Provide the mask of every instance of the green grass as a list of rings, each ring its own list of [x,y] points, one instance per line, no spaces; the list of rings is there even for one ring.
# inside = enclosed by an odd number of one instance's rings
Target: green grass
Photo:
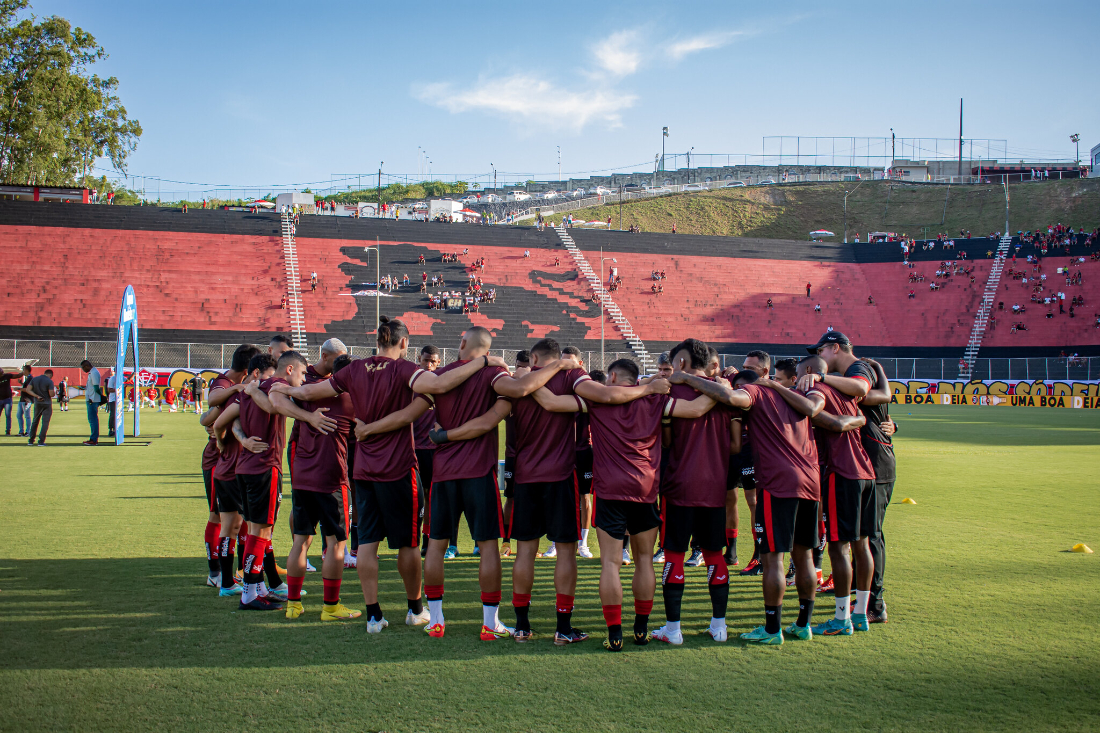
[[[0,490],[4,532],[0,536],[0,730],[220,730],[260,725],[273,730],[797,730],[1095,730],[1100,708],[1096,679],[1100,671],[1100,556],[1065,553],[1077,541],[1100,550],[1097,465],[1100,424],[1092,411],[955,407],[897,408],[899,473],[895,502],[911,496],[918,505],[893,504],[887,514],[889,624],[850,638],[821,638],[771,649],[712,643],[702,632],[709,616],[703,569],[689,570],[684,647],[631,647],[616,656],[601,649],[596,561],[582,561],[576,624],[594,634],[591,642],[559,650],[546,637],[526,645],[478,642],[479,609],[475,562],[466,558],[448,563],[446,639],[436,640],[400,624],[405,607],[392,557],[385,562],[381,602],[394,626],[375,638],[360,624],[322,625],[317,619],[320,578],[307,578],[306,621],[241,614],[205,587],[200,535],[206,520],[197,461],[204,437],[192,416],[145,413],[145,436],[120,447],[85,448],[83,405],[55,416],[50,448],[30,449],[18,438],[0,438],[4,469]],[[763,619],[759,579],[732,578],[730,632],[746,630]],[[536,630],[553,630],[550,561],[539,561],[532,617]],[[284,518],[275,532],[276,550],[284,554],[289,542]],[[344,597],[362,609],[354,577],[348,577]],[[833,598],[819,598],[817,620],[829,617]],[[796,602],[788,596],[785,611],[792,618]]]
[[[670,232],[674,222],[679,233],[806,240],[810,231],[823,228],[838,234],[834,241],[843,241],[844,223],[844,190],[854,191],[848,198],[848,225],[850,237],[859,232],[864,242],[869,232],[883,230],[923,238],[922,229],[927,226],[930,236],[943,232],[956,237],[960,229],[970,230],[974,237],[1005,229],[1004,191],[1001,185],[933,186],[867,180],[856,191],[854,183],[813,183],[728,189],[699,193],[678,194],[623,203],[622,228],[637,225],[647,232]],[[1058,222],[1090,231],[1100,223],[1100,180],[1086,179],[1011,185],[1010,227],[1013,231],[1038,229]],[[619,226],[619,206],[611,204],[569,212],[579,219],[604,221],[611,215],[614,228]],[[555,224],[561,221],[562,213],[549,217]]]

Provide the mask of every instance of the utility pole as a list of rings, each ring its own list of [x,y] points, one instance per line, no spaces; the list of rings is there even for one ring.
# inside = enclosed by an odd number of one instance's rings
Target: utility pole
[[[1080,166],[1079,143],[1080,138],[1080,134],[1072,134],[1070,137],[1071,142],[1075,143],[1076,149],[1076,155],[1075,160],[1078,167]]]
[[[619,212],[620,226],[619,230],[622,231],[622,207],[623,189],[623,185],[624,184],[620,183],[619,188]]]
[[[559,189],[561,182],[561,157],[560,146],[561,145],[557,146],[558,164],[558,170],[559,176],[558,180],[559,184]]]
[[[1009,235],[1010,232],[1009,227],[1009,209],[1010,203],[1008,181],[1008,175],[1006,174],[1004,178],[1005,204],[1006,209],[1005,214],[1006,218],[1004,235]]]
[[[375,215],[380,215],[382,202],[380,180],[381,182],[381,169],[383,164],[384,166],[384,161],[380,161],[378,172],[378,183],[377,188],[378,208]]]
[[[497,187],[497,173],[495,167],[496,166],[492,163],[490,163],[493,174],[493,189],[495,190]]]
[[[891,171],[891,177],[895,176],[894,175],[894,169],[893,171],[894,162],[896,159],[896,139],[895,134],[892,127],[890,128],[891,134],[891,152],[892,150],[890,167]]]
[[[665,140],[669,135],[669,128],[665,126],[662,133],[662,148],[660,162],[660,170],[663,171],[665,170]]]
[[[961,183],[962,174],[963,140],[963,99],[960,97],[959,128],[959,147],[958,170],[958,174]]]

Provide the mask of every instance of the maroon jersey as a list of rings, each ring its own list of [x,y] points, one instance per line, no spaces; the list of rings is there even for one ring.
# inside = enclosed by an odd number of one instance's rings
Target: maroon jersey
[[[489,411],[498,399],[508,399],[496,394],[492,386],[498,379],[508,376],[507,370],[502,367],[484,367],[453,390],[435,397],[436,421],[445,429],[452,429]],[[438,482],[487,476],[496,468],[498,459],[498,430],[494,429],[475,439],[442,444],[437,448],[433,465],[433,481]],[[435,374],[443,374],[468,362],[456,361],[438,370]]]
[[[516,463],[514,473],[516,483],[554,482],[563,480],[572,475],[576,462],[575,413],[557,413],[547,411],[540,407],[533,396],[528,396],[515,401],[512,413],[514,420]],[[558,396],[574,395],[574,386],[590,378],[583,369],[574,369],[566,372],[559,371],[545,385],[548,390]]]
[[[437,446],[428,437],[429,433],[433,428],[435,421],[435,412],[434,408],[429,408],[413,424],[414,430],[415,450],[435,450]]]
[[[204,448],[202,459],[202,471],[215,469],[217,463],[219,454],[216,441],[213,437],[210,437],[207,444]],[[233,386],[233,382],[223,375],[219,375],[211,381],[209,390],[211,394],[217,389],[229,388]]]
[[[331,433],[323,434],[304,421],[295,421],[291,439],[292,453],[290,460],[292,489],[321,492],[335,492],[348,483],[347,457],[348,453],[348,439],[354,427],[351,397],[345,393],[330,398],[302,403],[302,409],[312,412],[320,408],[328,408],[324,415],[337,421],[337,427]],[[315,383],[325,379],[310,366],[307,371],[305,384]]]
[[[749,383],[740,387],[752,399],[750,408],[744,411],[744,419],[748,420],[753,449],[756,486],[779,498],[798,498],[820,501],[820,484],[816,445],[813,439],[810,420],[790,407],[776,390]]]
[[[578,397],[580,403],[587,406],[591,428],[593,456],[593,494],[602,499],[651,503],[657,501],[659,488],[658,472],[661,461],[661,419],[671,412],[676,400],[669,395],[649,395],[624,404],[614,405],[586,403]]]
[[[236,474],[235,467],[240,449],[240,445],[234,436],[231,429],[227,429],[222,441],[224,450],[218,454],[213,474],[214,478],[225,481],[234,479]],[[240,402],[240,392],[229,397],[222,405],[223,413],[230,405]]]
[[[576,451],[587,450],[591,448],[591,440],[590,419],[587,413],[576,413]]]
[[[671,418],[672,443],[665,449],[669,454],[661,478],[661,492],[672,506],[724,508],[730,459],[731,421],[736,415],[734,409],[718,403],[702,417],[690,419]],[[692,401],[700,395],[686,384],[676,384],[671,387],[670,395],[679,400]]]
[[[257,437],[269,446],[262,454],[240,449],[236,469],[237,474],[255,475],[260,474],[271,468],[281,472],[286,439],[285,432],[285,417],[281,415],[273,415],[263,411],[246,393],[240,393],[240,420],[243,433],[249,437]],[[265,395],[269,394],[271,386],[276,382],[286,383],[285,379],[274,377],[260,381],[258,387]]]
[[[375,356],[355,361],[330,378],[330,383],[338,394],[349,393],[355,417],[365,423],[374,422],[405,408],[417,397],[428,400],[412,391],[412,385],[424,370],[408,360]],[[408,474],[417,464],[414,448],[413,427],[409,425],[401,429],[369,436],[366,440],[357,442],[352,479],[366,481],[394,481]]]
[[[875,475],[873,466],[861,442],[858,429],[841,433],[819,428],[815,429],[820,444],[825,444],[828,452],[823,464],[828,470],[846,478],[855,480],[866,479],[875,480]],[[837,416],[856,416],[861,415],[857,399],[842,393],[828,385],[823,383],[816,383],[810,393],[820,393],[825,401],[824,411]]]

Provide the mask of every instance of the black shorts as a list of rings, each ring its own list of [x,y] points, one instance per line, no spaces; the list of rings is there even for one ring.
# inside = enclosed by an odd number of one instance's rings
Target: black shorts
[[[818,502],[807,499],[773,497],[767,490],[761,490],[756,507],[755,527],[757,548],[760,553],[779,552],[791,552],[795,545],[812,548],[818,544]]]
[[[379,481],[355,480],[358,541],[360,545],[378,543],[387,538],[389,549],[418,546],[424,490],[417,469],[410,469],[407,475],[395,481]]]
[[[237,474],[237,481],[243,494],[245,511],[244,516],[247,521],[263,525],[274,525],[278,517],[278,513],[281,501],[281,488],[282,478],[280,469],[269,468],[261,474]]]
[[[319,522],[323,536],[335,536],[337,541],[346,541],[349,518],[348,486],[344,485],[336,492],[320,492],[292,489],[291,495],[292,501],[291,530],[294,535],[313,536],[316,532],[316,528]]]
[[[433,473],[435,449],[415,449],[418,465],[418,470],[422,487],[430,487],[433,480]]]
[[[615,539],[623,540],[626,534],[637,535],[660,526],[661,520],[657,502],[648,503],[618,500],[605,500],[596,495],[596,501],[594,525]]]
[[[430,539],[451,541],[451,531],[457,524],[459,516],[464,513],[472,539],[476,542],[495,540],[501,538],[504,529],[503,512],[497,480],[496,469],[482,477],[434,482],[431,487],[428,514],[428,530]]]
[[[664,508],[664,550],[674,552],[686,552],[692,539],[703,550],[722,552],[725,548],[726,511],[724,506],[716,508],[706,507],[684,507],[666,504]]]
[[[551,542],[578,543],[580,536],[580,496],[575,477],[571,476],[559,481],[516,484],[512,514],[511,537],[518,541],[536,540],[545,535]]]
[[[756,489],[754,465],[746,465],[741,467],[740,485],[742,486],[745,491],[755,491]]]
[[[593,476],[593,453],[591,447],[576,451],[575,458],[575,473],[579,494],[591,494],[592,490]]]
[[[207,504],[209,511],[215,513],[219,511],[218,506],[216,489],[214,485],[213,474],[213,469],[203,469],[202,472]]]
[[[875,498],[875,480],[862,480],[845,478],[835,473],[829,473],[822,479],[822,510],[826,531],[826,539],[831,542],[848,542],[873,535],[877,532],[877,508]]]
[[[213,479],[215,496],[219,513],[232,513],[245,514],[245,505],[244,496],[239,483],[235,477],[230,479]]]
[[[514,456],[508,457],[504,458],[504,467],[503,471],[504,485],[503,494],[505,499],[514,498],[515,494],[515,482],[514,475],[516,459]]]

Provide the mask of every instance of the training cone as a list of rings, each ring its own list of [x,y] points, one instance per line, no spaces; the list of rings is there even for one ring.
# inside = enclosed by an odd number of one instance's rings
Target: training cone
[[[1094,551],[1086,545],[1082,543],[1076,543],[1071,549],[1072,552],[1090,554]]]
[[[901,501],[902,504],[906,504],[915,505],[917,502],[911,498],[907,497]]]

